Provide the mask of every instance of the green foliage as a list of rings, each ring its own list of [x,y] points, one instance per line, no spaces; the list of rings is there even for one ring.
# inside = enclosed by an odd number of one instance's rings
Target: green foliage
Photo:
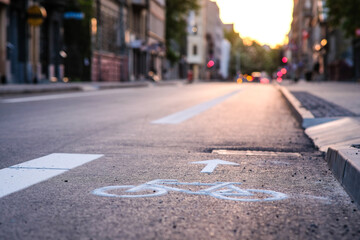
[[[340,26],[345,32],[348,37],[353,37],[355,34],[355,30],[360,27],[360,0],[326,0],[326,4],[328,8],[329,22],[332,26]]]
[[[166,0],[166,40],[167,54],[167,58],[173,63],[177,62],[180,58],[182,53],[186,53],[186,41],[185,41],[187,33],[186,31],[187,23],[187,16],[191,10],[198,10],[199,8],[197,1],[191,0]],[[178,49],[175,49],[174,44],[170,44],[171,42],[176,44]]]
[[[272,49],[262,46],[255,41],[251,41],[248,39],[243,40],[238,33],[231,31],[224,31],[224,37],[232,44],[231,51],[230,70],[230,74],[234,76],[236,75],[236,70],[239,68],[238,63],[237,56],[240,56],[241,73],[246,74],[250,74],[253,72],[260,72],[265,71],[271,76],[273,72],[275,72],[279,66],[279,62],[281,51],[281,46]],[[244,44],[245,41],[248,45]]]

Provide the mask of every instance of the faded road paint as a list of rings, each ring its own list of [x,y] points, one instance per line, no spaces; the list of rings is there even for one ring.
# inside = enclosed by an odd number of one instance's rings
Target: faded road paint
[[[176,180],[157,179],[137,186],[131,185],[108,186],[96,189],[91,193],[95,195],[105,197],[128,198],[133,198],[154,197],[166,195],[170,191],[194,195],[205,195],[217,198],[223,200],[228,200],[244,202],[258,202],[284,200],[289,197],[286,194],[270,190],[254,189],[242,189],[238,186],[243,183],[235,182],[226,182],[204,183],[195,182],[189,183],[183,183]],[[173,187],[173,185],[178,186],[206,186],[208,188],[197,191],[193,191],[186,189],[184,189]],[[108,192],[114,190],[118,190],[121,189],[129,189],[124,191],[125,195],[120,195]],[[260,193],[261,195],[265,195],[265,197],[257,198],[256,193]],[[143,194],[140,192],[149,192],[150,189],[151,193]],[[172,186],[165,186],[170,185]]]
[[[151,122],[151,123],[156,124],[178,124],[183,122],[205,111],[222,102],[236,94],[240,92],[242,90],[237,90],[228,94],[200,104],[182,111],[173,114],[157,120]]]

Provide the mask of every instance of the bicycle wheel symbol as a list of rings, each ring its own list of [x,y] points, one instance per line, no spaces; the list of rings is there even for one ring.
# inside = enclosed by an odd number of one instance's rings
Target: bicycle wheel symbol
[[[246,202],[254,202],[273,201],[286,199],[288,195],[270,190],[252,189],[242,189],[235,185],[240,185],[241,183],[222,182],[210,183],[200,183],[196,182],[190,183],[183,183],[176,180],[167,180],[157,179],[137,186],[131,185],[109,186],[96,189],[91,193],[96,195],[106,197],[129,198],[134,198],[153,197],[162,196],[166,194],[170,191],[195,195],[205,195],[214,197],[219,199]],[[202,187],[206,186],[208,188],[197,191],[193,191],[179,188],[173,186],[191,186]],[[119,190],[126,190],[121,194],[113,193]]]
[[[232,191],[232,190],[221,191],[211,192],[209,195],[219,199],[236,201],[247,202],[254,202],[271,201],[282,200],[287,198],[287,195],[285,194],[269,190],[253,189],[243,189],[241,193]],[[259,194],[263,196],[262,198],[257,198]],[[243,193],[245,190],[248,194],[244,195]]]
[[[120,195],[113,193],[108,193],[111,191],[122,189],[129,189],[124,192],[131,193],[136,193],[139,191],[137,190],[132,190],[137,186],[131,185],[122,185],[118,186],[109,186],[96,189],[92,192],[95,195],[106,197],[128,198],[135,198],[150,197],[154,197],[161,196],[167,194],[166,190],[161,188],[150,186],[148,186],[146,190],[153,190],[153,193],[146,194],[142,194],[130,195],[131,194],[125,195]]]

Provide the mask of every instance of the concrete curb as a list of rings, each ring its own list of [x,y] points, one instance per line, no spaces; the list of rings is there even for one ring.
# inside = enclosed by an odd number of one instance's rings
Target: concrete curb
[[[86,91],[93,91],[110,89],[125,88],[139,88],[157,86],[173,86],[183,84],[183,81],[179,80],[166,80],[168,81],[152,82],[147,81],[131,82],[109,82],[75,83],[52,83],[48,84],[28,85],[20,84],[6,85],[0,86],[0,96],[27,94],[54,93],[57,92],[63,92]]]
[[[294,114],[296,118],[305,130],[306,135],[313,141],[315,146],[321,151],[326,153],[325,158],[332,172],[355,202],[360,206],[360,149],[351,146],[360,145],[360,117],[326,118],[315,118],[311,112],[301,106],[301,104],[286,88],[276,84],[276,87],[284,97]]]
[[[67,92],[82,91],[83,90],[81,86],[73,85],[55,84],[57,85],[39,85],[33,86],[35,85],[22,86],[16,85],[4,86],[0,87],[0,96],[12,95],[23,94],[29,94],[46,93],[63,92]]]
[[[287,102],[290,107],[292,111],[295,115],[300,124],[303,124],[305,120],[310,120],[314,119],[314,115],[309,111],[306,108],[302,107],[300,102],[284,87],[277,85],[275,85],[281,93]]]
[[[326,155],[326,160],[330,168],[336,177],[350,196],[354,199],[356,203],[360,206],[360,149],[352,147],[338,149],[334,149],[330,146]]]

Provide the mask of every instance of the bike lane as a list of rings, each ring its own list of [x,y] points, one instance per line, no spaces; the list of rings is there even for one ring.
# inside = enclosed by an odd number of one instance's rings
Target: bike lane
[[[200,115],[179,125],[167,126],[150,124],[134,130],[126,126],[106,130],[98,134],[96,139],[86,137],[81,145],[64,147],[63,151],[70,152],[88,150],[88,146],[94,146],[91,151],[105,155],[101,160],[75,169],[12,197],[12,203],[3,208],[3,216],[12,216],[8,219],[1,217],[3,236],[26,238],[49,238],[56,236],[66,239],[81,238],[108,239],[315,239],[357,239],[360,235],[359,212],[328,169],[320,153],[313,149],[276,91],[267,87],[253,87],[231,98],[227,101]],[[130,188],[159,179],[173,179],[180,183],[200,183],[196,185],[187,184],[172,186],[185,190],[182,192],[160,189],[142,189],[144,194],[164,193],[154,197],[119,198],[94,195],[93,190],[108,186],[121,186],[126,185]],[[242,202],[213,197],[208,194],[188,194],[212,187],[200,184],[235,182],[238,189],[219,188],[214,192],[219,195],[239,193],[240,189],[271,190],[287,196],[274,201]],[[192,162],[219,159],[238,165],[217,165],[212,172],[202,172],[205,166]],[[130,137],[124,142],[118,140],[114,132],[128,132]],[[124,194],[123,189],[109,191],[116,196]],[[260,93],[263,97],[255,101],[254,97]],[[266,195],[261,194],[255,198],[266,199]],[[136,196],[141,192],[125,193]],[[95,146],[99,139],[104,144]]]

